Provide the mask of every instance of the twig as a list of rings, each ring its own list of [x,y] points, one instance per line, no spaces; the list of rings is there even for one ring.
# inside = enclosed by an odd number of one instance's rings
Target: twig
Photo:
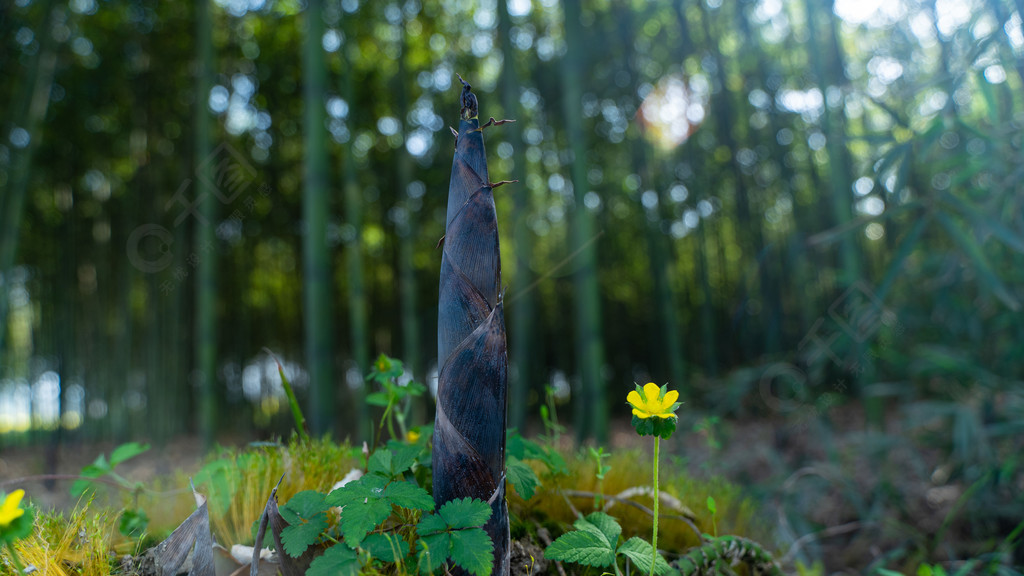
[[[582,518],[583,516],[573,505],[569,499],[569,495],[575,496],[574,491],[564,491],[559,488],[559,492],[562,496],[564,500],[576,518]]]
[[[780,564],[787,564],[800,550],[805,545],[816,540],[827,538],[855,531],[863,527],[874,523],[863,523],[859,521],[853,521],[841,525],[829,527],[816,532],[813,532],[802,536],[793,542],[786,554],[779,559]]]
[[[177,489],[166,491],[158,491],[146,488],[143,486],[127,486],[113,479],[104,477],[90,477],[72,474],[44,474],[27,476],[1,481],[0,482],[0,489],[9,486],[22,484],[30,482],[52,480],[83,480],[107,485],[127,491],[132,491],[139,489],[146,493],[154,495],[166,495],[179,493],[189,491],[186,489]]]
[[[547,531],[540,523],[535,520],[534,523],[537,529],[537,534],[546,547],[551,545],[552,541]],[[561,561],[555,561],[555,565],[560,576],[566,576],[564,568],[562,565]]]
[[[480,125],[480,130],[487,127],[492,126],[496,126],[508,123],[513,123],[517,121],[513,119],[509,119],[497,120],[492,116],[487,123],[481,126]]]

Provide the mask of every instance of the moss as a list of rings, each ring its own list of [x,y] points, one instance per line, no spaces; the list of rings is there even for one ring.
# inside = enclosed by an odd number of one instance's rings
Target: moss
[[[721,478],[699,479],[683,470],[662,463],[661,490],[681,501],[684,512],[678,512],[662,504],[659,534],[659,548],[680,551],[699,544],[698,537],[688,523],[671,516],[688,516],[701,532],[712,533],[711,517],[706,507],[707,495],[715,498],[718,511],[717,526],[719,534],[731,534],[763,541],[767,535],[767,529],[759,520],[756,507],[752,500],[743,496],[741,488]],[[583,515],[595,511],[593,498],[567,497],[564,492],[595,492],[598,487],[593,459],[581,452],[566,455],[569,475],[543,478],[544,466],[532,461],[536,473],[542,476],[543,485],[531,500],[525,501],[510,490],[509,507],[518,517],[532,520],[548,528],[554,538],[563,530],[552,525],[551,520],[568,526],[575,518],[567,500]],[[605,463],[611,467],[603,482],[604,495],[616,495],[628,490],[650,488],[652,469],[650,455],[638,449],[614,451]],[[652,525],[649,513],[626,504],[609,502],[606,512],[620,520],[625,539],[635,535],[649,540]],[[653,503],[650,493],[633,494],[630,499],[650,509]]]

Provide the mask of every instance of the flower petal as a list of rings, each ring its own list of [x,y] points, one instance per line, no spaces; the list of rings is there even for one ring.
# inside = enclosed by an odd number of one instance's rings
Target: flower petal
[[[644,395],[647,402],[651,404],[656,403],[661,395],[661,390],[659,386],[652,382],[644,385]]]
[[[627,402],[636,407],[643,407],[643,402],[639,394],[635,389],[627,394]]]
[[[632,414],[642,419],[647,419],[653,415],[648,412],[635,408],[632,410]]]
[[[666,409],[670,408],[679,398],[679,392],[675,390],[669,390],[666,394],[663,400],[663,404]]]
[[[23,489],[19,489],[6,496],[3,503],[0,507],[0,526],[4,526],[10,524],[11,522],[24,514],[24,510],[18,507],[25,493]]]

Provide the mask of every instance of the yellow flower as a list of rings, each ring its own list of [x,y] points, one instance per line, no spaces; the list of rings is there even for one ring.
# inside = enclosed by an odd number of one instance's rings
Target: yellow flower
[[[20,517],[24,514],[25,510],[19,507],[25,492],[21,488],[6,496],[0,508],[0,527],[5,527],[11,524],[16,519]]]
[[[406,441],[411,444],[415,444],[421,437],[420,433],[414,430],[411,430],[406,433]]]
[[[675,406],[680,394],[674,390],[667,391],[662,397],[662,388],[653,383],[647,383],[643,388],[643,396],[636,390],[630,392],[627,396],[627,401],[633,408],[632,413],[639,418],[644,419],[655,417],[666,419],[678,417],[674,413]]]

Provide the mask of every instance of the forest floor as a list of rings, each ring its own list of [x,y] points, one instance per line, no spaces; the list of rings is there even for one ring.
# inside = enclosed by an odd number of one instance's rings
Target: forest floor
[[[862,569],[896,546],[906,546],[907,541],[936,535],[948,521],[948,537],[955,537],[961,527],[951,513],[967,487],[957,482],[945,482],[941,454],[904,443],[878,450],[863,432],[863,412],[848,405],[830,411],[828,433],[778,418],[745,419],[700,426],[698,420],[682,421],[675,436],[663,444],[665,457],[673,457],[695,477],[721,476],[746,488],[759,506],[766,525],[775,531],[776,540],[763,543],[782,557],[792,550],[789,542],[799,538],[798,548],[814,557],[826,558],[826,570]],[[0,482],[48,474],[75,475],[102,453],[110,454],[114,443],[75,443],[58,447],[6,448],[0,456]],[[204,459],[199,440],[185,436],[121,464],[117,469],[123,477],[145,484],[178,473],[191,474],[199,469]],[[41,479],[18,484],[43,508],[71,509],[77,501],[69,495],[70,479],[47,482]],[[624,421],[615,426],[608,444],[611,450],[647,446]],[[864,521],[858,514],[867,505],[886,510],[873,521]],[[899,422],[892,422],[889,434],[900,436]],[[881,485],[888,496],[878,499]],[[570,443],[571,432],[562,437]],[[348,471],[339,469],[339,479]]]

